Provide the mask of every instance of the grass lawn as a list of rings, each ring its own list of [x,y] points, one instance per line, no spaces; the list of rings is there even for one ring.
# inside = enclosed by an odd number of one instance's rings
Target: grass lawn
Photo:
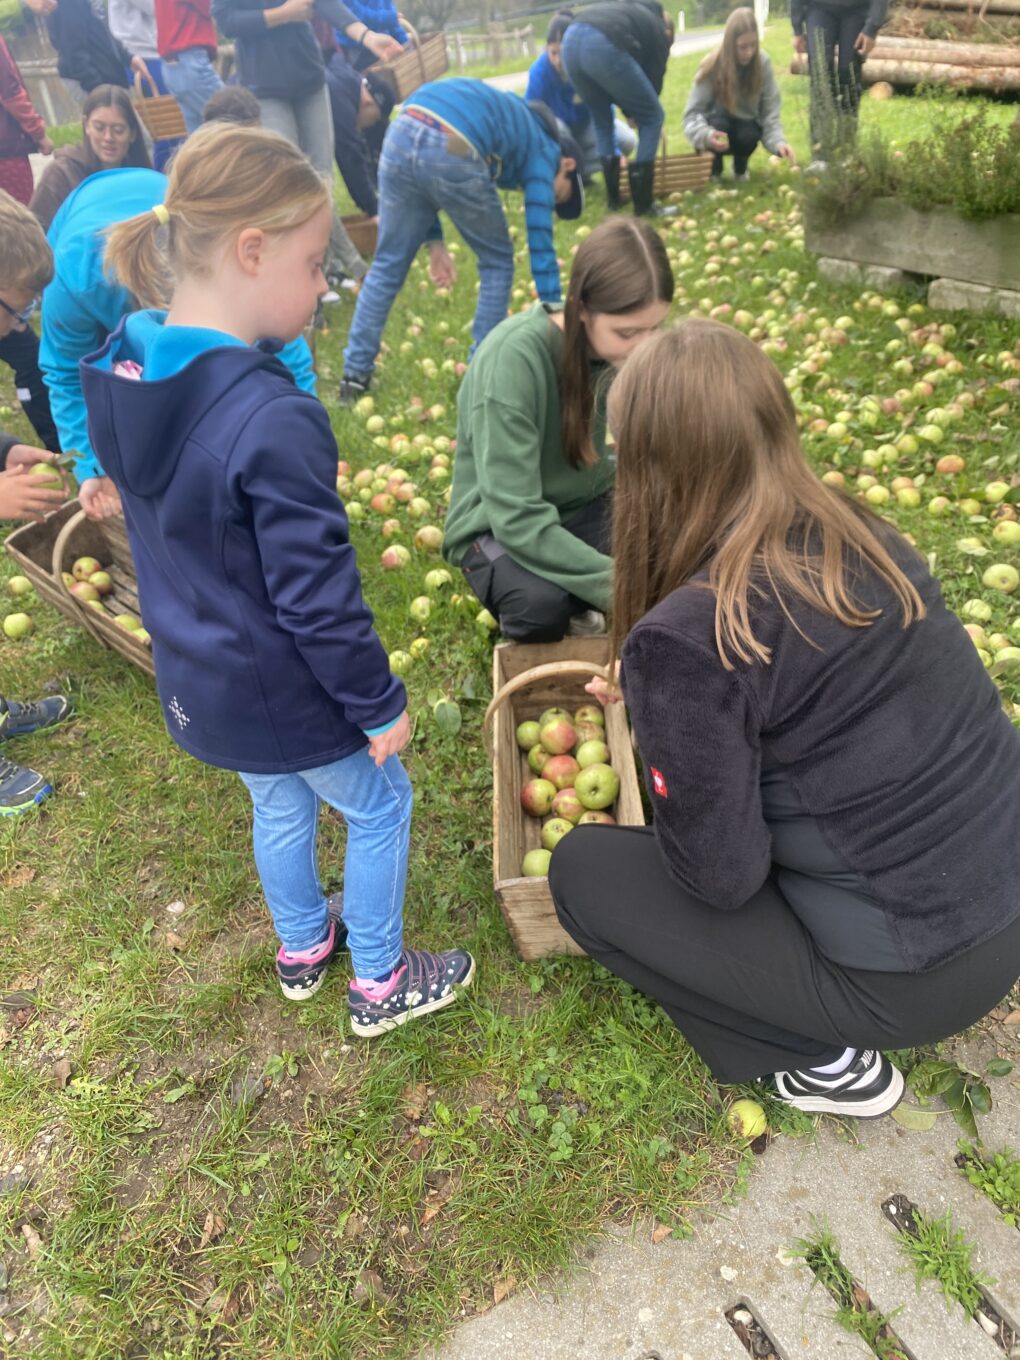
[[[479,729],[489,690],[492,638],[476,626],[477,605],[440,587],[424,626],[407,613],[435,559],[415,550],[405,572],[381,570],[382,518],[367,510],[351,529],[380,633],[390,650],[427,640],[406,678],[416,727],[406,758],[417,793],[406,923],[411,943],[470,946],[480,963],[474,990],[449,1012],[366,1044],[346,1035],[343,969],[304,1007],[282,1000],[272,971],[275,942],[250,858],[247,798],[235,777],[194,763],[168,740],[150,682],[33,597],[34,635],[19,643],[0,639],[0,685],[15,698],[57,688],[73,695],[78,716],[55,732],[17,741],[7,753],[51,776],[57,793],[40,812],[0,826],[0,923],[8,955],[0,1015],[0,1292],[11,1307],[0,1320],[0,1350],[57,1358],[400,1357],[560,1262],[609,1220],[649,1213],[682,1234],[698,1209],[741,1191],[752,1161],[725,1133],[728,1100],[656,1008],[584,959],[521,964],[511,947],[491,890],[490,773]],[[914,294],[876,300],[821,283],[800,239],[795,177],[768,172],[759,156],[752,185],[693,196],[665,232],[680,285],[674,315],[731,307],[767,341],[796,394],[817,469],[872,477],[891,492],[885,508],[929,556],[953,606],[986,605],[988,650],[1020,639],[1017,597],[981,585],[984,567],[1019,555],[992,535],[998,509],[981,498],[989,481],[1020,482],[1013,322],[932,315]],[[466,358],[476,275],[469,252],[459,249],[461,276],[450,298],[437,298],[419,261],[392,315],[375,407],[401,448],[377,448],[362,419],[333,405],[351,302],[330,309],[333,328],[317,337],[321,391],[351,471],[391,463],[417,482],[441,525],[446,480],[430,473],[434,451],[455,434],[456,362]],[[321,849],[326,886],[340,885],[344,828],[325,816]],[[922,100],[865,106],[865,117],[904,132],[923,111]],[[671,70],[666,97],[674,144],[694,57]],[[786,80],[788,132],[804,151],[806,82]],[[530,279],[519,196],[507,197],[521,259],[515,305],[526,304]],[[430,702],[440,690],[460,703],[465,725],[451,737],[434,723]],[[916,439],[936,403],[948,416],[943,446]],[[934,472],[936,454],[962,452],[967,470],[951,478]],[[773,1128],[803,1132],[811,1121],[768,1105]],[[886,416],[879,401],[934,376],[935,390],[904,391],[901,410]],[[400,540],[411,544],[416,526],[399,506]],[[899,496],[892,477],[911,478],[921,497]],[[26,435],[24,417],[4,408],[4,425]],[[1013,705],[1020,693],[1007,668],[999,680]],[[556,228],[566,262],[577,230]],[[949,500],[941,517],[927,510],[936,492]],[[585,222],[602,213],[596,189]],[[7,371],[0,399],[15,405]]]

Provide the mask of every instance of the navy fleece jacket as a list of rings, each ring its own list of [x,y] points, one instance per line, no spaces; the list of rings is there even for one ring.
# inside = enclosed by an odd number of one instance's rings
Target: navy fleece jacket
[[[335,491],[337,448],[322,403],[296,387],[292,375],[265,346],[251,347],[216,331],[164,326],[163,312],[139,312],[124,320],[100,351],[82,364],[82,383],[93,441],[103,447],[105,468],[120,492],[136,570],[143,618],[152,636],[158,689],[169,731],[182,748],[208,764],[254,773],[282,773],[323,766],[365,746],[366,734],[389,728],[407,706],[404,686],[393,676],[364,598],[348,525]],[[127,359],[142,366],[142,380],[117,375],[112,367]]]

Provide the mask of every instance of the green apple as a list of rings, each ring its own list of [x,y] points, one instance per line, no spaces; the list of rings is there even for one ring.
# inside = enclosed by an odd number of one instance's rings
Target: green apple
[[[544,848],[537,848],[528,852],[524,857],[521,870],[522,876],[529,877],[547,877],[552,852]]]
[[[59,469],[47,462],[41,461],[34,464],[29,470],[28,475],[38,484],[47,489],[64,490],[64,484]]]
[[[7,637],[13,640],[17,640],[27,636],[33,631],[34,624],[31,616],[26,613],[20,612],[7,615],[3,622],[3,630]]]
[[[1008,545],[1014,545],[1020,542],[1020,522],[1004,519],[996,523],[992,531],[992,536],[996,541]]]
[[[612,805],[619,793],[620,785],[619,775],[612,767],[604,763],[596,763],[581,770],[575,781],[575,790],[581,802],[586,809],[602,810]]]
[[[1020,584],[1020,572],[1010,564],[996,563],[988,567],[982,575],[982,585],[1009,594],[1013,593]]]
[[[413,659],[407,651],[403,650],[395,650],[389,654],[388,660],[391,673],[401,676],[405,674],[413,665]]]
[[[573,830],[573,824],[565,818],[552,817],[544,821],[541,834],[542,844],[546,850],[551,851],[567,833]]]
[[[17,575],[10,578],[7,583],[7,589],[9,594],[16,596],[29,593],[32,589],[32,585],[29,579],[23,576]]]
[[[530,751],[539,741],[540,728],[537,721],[529,720],[521,723],[516,727],[515,736],[518,746],[525,751]]]
[[[578,746],[575,755],[576,762],[582,769],[593,764],[608,764],[610,756],[609,750],[604,741],[596,740],[588,740]]]
[[[537,774],[541,773],[551,756],[540,743],[536,742],[534,746],[529,749],[527,758],[530,769]]]
[[[757,1138],[767,1130],[767,1121],[763,1107],[758,1102],[748,1099],[742,1099],[733,1103],[727,1114],[727,1124],[733,1134],[738,1138],[751,1139]]]

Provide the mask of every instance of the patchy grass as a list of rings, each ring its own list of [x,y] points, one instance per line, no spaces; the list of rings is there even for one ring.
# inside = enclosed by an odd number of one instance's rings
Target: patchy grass
[[[194,763],[168,741],[149,681],[36,599],[27,604],[37,629],[25,643],[0,642],[3,691],[20,698],[54,687],[73,694],[78,716],[60,730],[18,741],[9,754],[51,776],[58,792],[41,812],[0,827],[0,921],[8,947],[0,1037],[0,1253],[7,1276],[6,1342],[45,1360],[79,1357],[401,1357],[502,1293],[563,1262],[610,1217],[650,1211],[681,1233],[699,1206],[740,1191],[752,1164],[724,1132],[724,1094],[656,1008],[585,959],[523,964],[515,957],[491,890],[490,773],[479,734],[493,645],[461,583],[437,591],[427,624],[413,624],[407,609],[436,559],[414,549],[406,572],[381,571],[381,517],[366,509],[351,529],[382,638],[391,650],[424,640],[407,678],[416,731],[407,758],[417,797],[406,920],[411,942],[468,945],[480,961],[474,990],[452,1011],[365,1045],[345,1036],[343,970],[305,1007],[282,1001],[273,974],[274,939],[251,862],[248,799],[235,777]],[[1015,329],[1006,320],[932,315],[913,293],[887,299],[821,284],[802,246],[794,177],[764,171],[749,186],[694,195],[664,232],[678,276],[677,318],[693,310],[731,317],[768,346],[796,395],[809,455],[821,471],[873,478],[890,492],[884,507],[929,555],[954,608],[981,602],[984,650],[1010,704],[1020,699],[1010,668],[994,656],[1019,636],[1016,597],[981,584],[985,565],[1018,557],[993,534],[1003,503],[986,498],[986,483],[1017,481]],[[398,464],[431,502],[427,519],[441,524],[447,478],[433,475],[433,457],[455,433],[456,363],[466,358],[476,275],[469,252],[459,248],[460,279],[450,298],[437,298],[419,260],[393,313],[375,402],[388,447],[377,447],[361,419],[333,404],[351,301],[329,309],[331,328],[316,337],[321,388],[350,471]],[[324,817],[320,858],[328,888],[342,881],[343,826]],[[441,690],[460,703],[465,725],[451,737],[434,724],[429,698]],[[507,198],[521,260],[514,306],[528,303],[529,274],[519,196]],[[672,127],[687,87],[678,61],[666,91]],[[937,474],[934,459],[948,449],[965,455],[963,473]],[[809,1119],[773,1105],[774,1127],[803,1130]],[[916,436],[948,409],[943,448]],[[565,264],[578,235],[572,225],[556,228]],[[417,525],[399,508],[399,538],[410,545]],[[919,497],[900,497],[893,477],[909,478]],[[595,191],[585,224],[602,212]],[[6,424],[28,433],[18,412]]]

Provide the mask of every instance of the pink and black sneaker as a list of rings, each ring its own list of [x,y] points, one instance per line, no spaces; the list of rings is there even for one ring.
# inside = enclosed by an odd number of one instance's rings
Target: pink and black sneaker
[[[422,1015],[445,1008],[457,999],[456,988],[470,985],[476,968],[472,956],[465,950],[452,950],[439,953],[405,949],[398,965],[387,982],[366,988],[352,980],[348,994],[352,1033],[362,1037],[373,1037],[400,1026],[412,1015]]]
[[[347,940],[347,930],[342,918],[343,892],[332,895],[327,900],[327,914],[329,922],[329,932],[325,941],[311,949],[289,956],[281,946],[276,957],[276,970],[283,995],[291,1000],[302,1001],[313,996],[324,982],[329,965]]]

